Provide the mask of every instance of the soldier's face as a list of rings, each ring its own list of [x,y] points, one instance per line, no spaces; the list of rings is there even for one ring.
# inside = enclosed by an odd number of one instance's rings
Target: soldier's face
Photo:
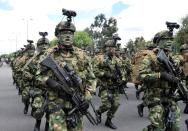
[[[30,55],[30,57],[34,55],[35,50],[29,50],[27,53],[29,57]]]
[[[73,32],[69,31],[64,31],[60,32],[60,34],[58,36],[58,41],[60,44],[67,45],[72,45],[73,43],[73,36],[74,36]]]
[[[45,44],[41,44],[43,45],[38,45],[37,47],[37,51],[41,52],[47,49],[48,47],[49,49],[49,45]]]

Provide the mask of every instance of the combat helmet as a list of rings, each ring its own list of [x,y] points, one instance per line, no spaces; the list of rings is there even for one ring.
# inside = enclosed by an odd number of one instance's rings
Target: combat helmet
[[[77,30],[76,29],[75,25],[71,23],[69,25],[66,21],[62,21],[56,26],[55,31],[55,36],[57,37],[59,33],[65,31],[69,31],[73,33]]]
[[[35,46],[31,43],[33,43],[33,40],[28,40],[26,41],[30,44],[24,45],[25,49],[24,52],[26,52],[29,56],[33,56],[35,51]]]
[[[173,42],[173,37],[168,33],[170,32],[166,30],[164,31],[159,32],[154,36],[153,41],[154,45],[159,47],[159,48],[171,50],[171,49]]]
[[[41,45],[49,45],[50,42],[49,41],[47,38],[44,38],[49,34],[46,32],[39,32],[39,35],[43,37],[41,38],[39,38],[37,42],[37,47]]]
[[[74,32],[76,31],[76,27],[75,26],[72,22],[72,17],[75,17],[76,16],[76,12],[74,11],[64,9],[62,10],[63,14],[63,15],[67,16],[67,21],[62,21],[58,24],[57,25],[55,29],[55,35],[58,39],[58,44],[59,48],[70,47],[71,47],[72,43],[73,45],[73,40]]]
[[[35,50],[35,46],[31,43],[33,43],[33,40],[28,40],[26,41],[30,44],[24,45],[25,49],[25,51],[31,50]]]

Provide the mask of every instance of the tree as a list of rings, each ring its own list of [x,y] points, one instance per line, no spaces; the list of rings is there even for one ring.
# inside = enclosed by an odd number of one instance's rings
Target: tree
[[[127,47],[128,55],[132,57],[135,53],[135,49],[133,40],[131,38],[127,43]]]
[[[134,43],[136,51],[144,49],[146,47],[146,43],[145,39],[141,36],[142,37],[136,37]]]
[[[74,46],[81,48],[81,47],[85,45],[92,46],[92,42],[93,44],[92,40],[87,32],[83,31],[77,31],[76,33],[75,31],[74,38]]]
[[[117,20],[115,18],[111,17],[108,19],[106,18],[104,14],[100,14],[96,16],[93,23],[89,26],[91,27],[85,29],[86,33],[87,31],[88,33],[91,37],[93,39],[95,48],[99,48],[103,47],[105,42],[112,37],[112,35],[118,31],[117,24]]]
[[[57,45],[58,41],[57,38],[54,38],[54,39],[50,41],[50,46],[52,47],[56,45]]]
[[[175,39],[176,45],[175,43],[176,50],[180,51],[179,50],[181,45],[185,43],[185,42],[188,38],[188,15],[182,19],[182,23],[180,24],[182,24],[180,28],[175,37]]]

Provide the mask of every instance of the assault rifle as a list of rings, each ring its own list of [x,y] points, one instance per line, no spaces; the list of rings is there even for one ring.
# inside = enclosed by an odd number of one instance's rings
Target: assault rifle
[[[73,114],[74,113],[81,115],[85,115],[90,122],[94,125],[97,125],[97,123],[93,117],[87,109],[89,108],[89,106],[89,104],[87,105],[86,102],[87,104],[86,100],[83,99],[83,95],[80,90],[80,85],[81,87],[82,82],[81,78],[73,71],[75,70],[70,69],[68,65],[66,63],[65,66],[62,68],[60,67],[51,56],[49,56],[43,60],[40,64],[52,70],[53,74],[54,73],[58,80],[58,82],[52,79],[47,80],[46,84],[50,86],[49,87],[55,90],[63,92],[72,100],[69,100],[73,103],[74,107],[71,111],[68,112],[68,116]],[[81,108],[85,105],[88,106],[88,107],[84,108],[85,109]],[[71,87],[75,87],[74,89]]]

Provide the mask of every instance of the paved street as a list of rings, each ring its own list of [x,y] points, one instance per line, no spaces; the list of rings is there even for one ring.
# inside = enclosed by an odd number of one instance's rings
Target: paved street
[[[34,120],[31,116],[23,114],[23,105],[21,101],[21,97],[17,95],[17,91],[15,87],[12,83],[11,69],[5,64],[0,69],[0,131],[33,131],[34,121]],[[115,131],[141,131],[143,127],[147,125],[148,124],[147,115],[147,111],[145,108],[144,117],[140,118],[137,113],[137,109],[136,106],[140,101],[136,100],[134,92],[135,92],[135,89],[134,89],[132,84],[128,84],[129,88],[130,87],[127,91],[128,92],[129,100],[127,101],[123,95],[121,99],[121,104],[116,116],[113,120],[114,124],[116,124],[119,128]],[[87,119],[85,119],[84,130],[85,131],[112,131],[112,130],[104,126],[106,116],[104,113],[102,123],[97,126],[93,126],[89,123]],[[182,114],[181,125],[181,131],[186,131],[184,121],[187,117],[188,120],[188,115]],[[93,102],[96,106],[97,109],[100,104],[100,101],[98,97],[94,98]],[[43,121],[41,131],[43,131],[44,127],[44,123]],[[180,103],[182,110],[185,106],[181,103]]]

